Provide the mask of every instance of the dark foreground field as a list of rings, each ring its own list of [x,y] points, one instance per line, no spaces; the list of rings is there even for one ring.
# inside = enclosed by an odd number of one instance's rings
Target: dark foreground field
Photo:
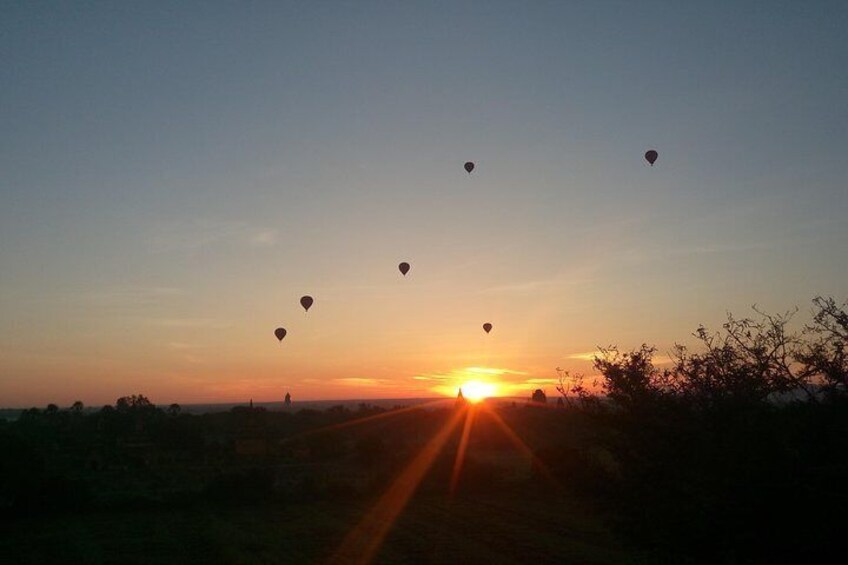
[[[134,510],[86,513],[25,520],[6,525],[0,544],[0,559],[9,563],[149,564],[168,563],[319,563],[326,560],[370,505],[364,502],[296,504],[283,507],[264,504],[225,508],[191,508],[175,510]],[[412,501],[396,524],[376,558],[375,563],[618,563],[628,560],[597,521],[568,501],[546,498],[529,501],[512,494],[496,496],[422,496]]]
[[[452,408],[383,410],[365,406],[356,411],[276,413],[247,408],[209,416],[169,414],[136,397],[134,404],[87,415],[65,411],[30,412],[17,422],[0,425],[0,528],[0,563],[579,563],[762,563],[782,556],[814,560],[828,553],[848,504],[845,487],[848,406],[841,400],[694,411],[678,401],[644,401],[649,410],[541,403],[498,407],[463,405]]]

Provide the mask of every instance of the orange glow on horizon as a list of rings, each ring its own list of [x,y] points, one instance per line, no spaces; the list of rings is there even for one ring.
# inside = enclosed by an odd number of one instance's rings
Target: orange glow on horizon
[[[486,399],[506,395],[512,389],[516,387],[516,383],[503,379],[508,375],[519,375],[523,377],[526,373],[506,369],[475,366],[455,369],[450,372],[428,376],[417,376],[416,379],[429,380],[437,380],[441,383],[430,388],[432,392],[452,398],[457,396],[460,390],[464,398],[472,403],[476,403]],[[522,383],[519,388],[527,388]]]
[[[497,385],[493,383],[477,381],[468,381],[463,383],[460,388],[465,399],[473,403],[477,403],[487,398],[497,396]]]

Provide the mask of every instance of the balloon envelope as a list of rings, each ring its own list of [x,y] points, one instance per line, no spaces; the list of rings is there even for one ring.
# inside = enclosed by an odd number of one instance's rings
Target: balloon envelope
[[[650,150],[645,153],[645,158],[649,163],[652,167],[658,157],[658,152],[655,150]]]
[[[466,171],[470,174],[473,170],[475,168],[475,164],[474,163],[469,161],[464,164],[464,167]]]
[[[488,323],[484,323],[483,326],[484,331],[488,334],[491,330],[493,326],[491,325],[493,324],[486,322]]]
[[[287,333],[286,329],[285,329],[281,327],[279,328],[275,329],[274,334],[280,342],[281,341],[283,340]]]
[[[401,262],[398,266],[398,267],[400,271],[404,276],[409,272],[410,268],[410,267],[409,263],[405,262]]]
[[[305,296],[304,296],[300,299],[300,303],[305,310],[306,311],[310,310],[309,309],[312,305],[314,301],[312,297],[307,295]]]

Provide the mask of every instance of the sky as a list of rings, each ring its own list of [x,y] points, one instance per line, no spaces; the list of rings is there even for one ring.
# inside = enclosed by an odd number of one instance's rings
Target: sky
[[[841,2],[487,2],[0,2],[0,406],[103,404],[129,394],[144,394],[157,404],[282,399],[400,398],[452,394],[465,381],[495,383],[499,394],[527,396],[537,387],[555,395],[556,367],[592,375],[590,355],[598,346],[655,344],[662,356],[701,324],[717,329],[729,313],[748,315],[753,304],[773,313],[797,307],[802,324],[816,295],[848,299],[848,41],[848,4]],[[305,293],[316,299],[308,314],[298,304]],[[653,168],[642,157],[648,148],[660,152]],[[282,343],[272,333],[280,325],[289,331]],[[412,264],[407,277],[397,271],[401,260]]]

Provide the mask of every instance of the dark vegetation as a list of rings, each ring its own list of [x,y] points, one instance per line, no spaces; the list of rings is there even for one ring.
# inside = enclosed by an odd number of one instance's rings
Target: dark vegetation
[[[454,493],[449,490],[463,425],[459,425],[423,480],[377,556],[377,562],[467,563],[552,562],[814,562],[840,549],[842,521],[848,510],[848,312],[833,300],[817,298],[812,323],[798,332],[788,331],[792,313],[728,320],[719,332],[697,329],[698,348],[676,346],[670,363],[657,367],[655,349],[646,345],[630,352],[603,347],[594,361],[603,396],[592,395],[582,376],[562,372],[556,403],[539,391],[525,404],[476,408],[464,464]],[[141,395],[125,397],[95,412],[81,405],[25,410],[16,422],[0,422],[0,527],[10,534],[0,539],[0,558],[15,562],[314,562],[325,558],[430,439],[464,403],[453,409],[386,410],[363,404],[353,411],[338,407],[321,412],[308,410],[271,412],[242,406],[224,414],[187,415],[176,405],[160,408]],[[521,447],[503,428],[509,427],[527,448]]]

